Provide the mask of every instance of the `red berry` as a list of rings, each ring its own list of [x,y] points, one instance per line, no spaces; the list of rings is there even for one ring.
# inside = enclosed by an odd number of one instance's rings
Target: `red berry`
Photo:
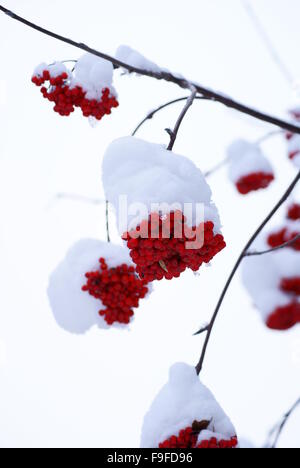
[[[234,437],[229,440],[223,440],[219,441],[214,437],[208,440],[203,440],[198,445],[198,437],[202,430],[196,430],[192,427],[188,427],[188,428],[181,430],[177,436],[172,436],[167,440],[159,444],[159,448],[164,449],[174,448],[175,449],[192,449],[196,448],[205,449],[231,449],[237,447],[238,443],[237,437]]]
[[[186,220],[182,212],[176,212],[162,218],[155,214],[150,214],[148,221],[144,220],[134,231],[128,232],[123,234],[123,239],[127,241],[127,246],[131,250],[130,255],[136,265],[136,270],[142,279],[149,281],[166,279],[170,280],[175,277],[177,277],[188,268],[197,271],[203,263],[207,263],[226,246],[222,234],[214,234],[214,224],[208,221],[197,227],[190,230],[186,224]],[[200,241],[196,242],[197,237],[201,232],[205,235],[199,235]],[[180,222],[181,228],[179,232],[178,226]],[[192,243],[192,248],[187,244]],[[152,237],[155,231],[155,237]]]
[[[82,288],[83,291],[87,292],[96,299],[101,300],[106,309],[99,311],[99,315],[104,317],[105,321],[110,325],[116,322],[123,324],[128,324],[134,313],[132,309],[139,307],[139,300],[145,297],[148,292],[148,289],[146,281],[141,280],[136,276],[134,267],[124,264],[114,268],[109,268],[104,258],[100,258],[99,263],[99,270],[97,271],[86,273],[87,282]]]
[[[236,185],[238,190],[240,194],[245,195],[253,191],[257,191],[258,190],[267,188],[274,179],[274,176],[275,175],[261,172],[256,172],[258,173],[253,173],[246,176],[242,177],[237,181]]]
[[[269,317],[267,321],[267,326],[272,329],[279,330],[287,330],[291,328],[300,322],[300,303],[296,302],[294,302],[282,307],[278,307]]]

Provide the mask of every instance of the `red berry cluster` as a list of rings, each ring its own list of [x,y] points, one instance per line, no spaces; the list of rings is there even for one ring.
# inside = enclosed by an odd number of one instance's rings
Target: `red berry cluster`
[[[219,441],[218,442],[216,438],[212,438],[209,440],[205,440],[200,443],[196,448],[203,449],[235,449],[238,445],[238,441],[237,437],[234,437],[229,440],[225,440],[225,439]]]
[[[295,203],[291,205],[288,210],[288,216],[287,214],[288,219],[295,221],[300,220],[300,204]]]
[[[245,195],[253,191],[257,191],[258,190],[267,188],[274,179],[274,175],[270,173],[270,174],[262,172],[258,172],[256,173],[252,173],[248,175],[242,177],[237,181],[236,185],[238,190],[240,194]]]
[[[201,432],[193,430],[193,427],[189,427],[180,431],[179,436],[172,436],[167,440],[159,444],[159,448],[164,449],[193,449],[197,448],[202,449],[232,449],[237,447],[238,443],[237,437],[234,437],[229,440],[222,440],[218,441],[215,437],[208,440],[204,440],[197,444],[199,433]]]
[[[213,257],[226,247],[222,234],[214,234],[214,226],[213,222],[207,222],[203,223],[196,228],[189,228],[186,223],[186,218],[181,211],[177,211],[163,217],[156,213],[152,213],[147,221],[144,221],[133,231],[128,232],[123,235],[123,239],[127,241],[127,246],[131,250],[130,254],[134,262],[137,266],[136,270],[140,277],[149,282],[155,280],[178,278],[187,268],[197,271],[203,263],[209,263]],[[187,242],[193,243],[193,248],[187,248]]]
[[[109,88],[104,88],[102,91],[102,96],[100,101],[93,99],[91,100],[86,98],[86,93],[81,86],[71,87],[68,80],[70,76],[65,72],[57,77],[51,77],[49,70],[44,70],[41,76],[33,76],[32,81],[35,85],[40,86],[49,80],[51,86],[48,91],[45,86],[41,88],[41,92],[44,98],[49,100],[51,102],[55,103],[54,110],[62,116],[69,116],[76,108],[81,108],[82,112],[85,117],[93,117],[100,121],[103,116],[111,114],[111,109],[119,106],[119,104],[115,97],[110,94]]]
[[[167,440],[159,444],[159,448],[165,449],[169,448],[176,449],[181,449],[188,448],[186,449],[194,448],[196,447],[198,436],[198,434],[194,432],[192,427],[188,427],[188,428],[181,430],[178,436],[173,436],[171,437]]]
[[[283,278],[281,281],[280,285],[280,289],[284,292],[295,295],[300,296],[300,277],[298,276],[299,277],[287,278]]]
[[[279,330],[287,330],[291,328],[300,322],[300,303],[296,302],[294,302],[282,307],[278,307],[269,317],[267,321],[267,325],[270,329]]]
[[[103,316],[108,325],[118,322],[122,324],[128,324],[134,313],[132,309],[139,307],[139,300],[147,296],[148,290],[146,281],[140,279],[136,276],[134,267],[124,264],[115,268],[109,269],[104,258],[99,259],[100,267],[99,271],[86,273],[87,283],[82,288],[83,291],[87,291],[92,296],[97,299],[101,300],[106,309],[99,312],[99,316]]]
[[[292,232],[288,229],[287,228],[283,228],[283,229],[269,235],[267,239],[267,242],[270,247],[273,248],[279,247],[287,242],[291,241],[299,234],[300,234],[299,232]],[[288,247],[293,249],[297,251],[300,251],[300,239],[297,239],[297,240],[288,246]]]

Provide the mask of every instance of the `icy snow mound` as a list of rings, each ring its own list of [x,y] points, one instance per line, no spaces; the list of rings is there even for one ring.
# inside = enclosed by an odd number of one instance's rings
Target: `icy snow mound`
[[[90,100],[96,99],[97,101],[101,100],[103,89],[108,88],[113,96],[117,97],[117,93],[113,87],[113,71],[114,71],[112,63],[94,55],[87,53],[82,56],[76,63],[74,71],[74,76],[71,81],[70,87],[71,89],[77,86],[81,86],[84,91],[86,91],[86,98]]]
[[[228,148],[227,152],[229,163],[229,178],[235,185],[241,178],[250,174],[257,173],[273,174],[274,172],[272,166],[262,152],[259,146],[241,139],[234,142]]]
[[[211,421],[207,431],[201,431],[199,438],[198,443],[212,436],[217,438],[217,440],[230,439],[236,436],[235,428],[212,394],[200,381],[196,373],[195,368],[183,363],[177,363],[171,368],[168,382],[156,397],[144,419],[141,440],[141,448],[157,448],[159,444],[168,439],[173,435],[177,435],[181,430],[191,426],[195,420],[200,421]]]
[[[86,282],[85,273],[99,269],[99,258],[104,257],[109,268],[113,268],[122,264],[133,265],[129,255],[128,249],[113,244],[91,239],[86,239],[78,242],[70,249],[65,258],[58,266],[50,277],[48,291],[48,295],[52,311],[55,319],[59,326],[68,331],[75,334],[83,334],[96,324],[100,328],[106,329],[111,328],[99,314],[99,311],[105,309],[100,300],[97,300],[81,289]],[[122,324],[114,324],[113,327],[123,328]]]
[[[128,46],[122,44],[117,50],[115,57],[122,62],[127,64],[133,67],[155,73],[160,73],[162,70],[158,65],[144,57],[142,54]]]
[[[104,157],[102,169],[103,182],[106,197],[114,206],[116,210],[119,230],[120,234],[136,228],[143,220],[147,219],[150,213],[159,212],[163,215],[178,209],[184,210],[184,204],[189,204],[188,208],[184,213],[187,217],[187,224],[194,227],[198,222],[197,211],[197,204],[202,204],[204,208],[204,220],[201,216],[201,221],[213,221],[215,228],[215,233],[220,233],[220,221],[218,212],[212,201],[212,192],[202,173],[190,159],[167,150],[161,145],[150,143],[134,137],[124,137],[114,141],[108,148]],[[120,197],[127,196],[127,213],[120,205]]]

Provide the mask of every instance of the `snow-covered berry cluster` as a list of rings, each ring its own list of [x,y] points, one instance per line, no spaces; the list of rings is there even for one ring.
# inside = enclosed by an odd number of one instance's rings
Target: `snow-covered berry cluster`
[[[287,132],[286,134],[286,138],[288,147],[288,155],[290,159],[296,166],[296,167],[300,168],[300,136],[299,134],[295,134],[291,132]],[[296,106],[296,108],[290,110],[289,113],[294,123],[298,125],[300,124],[300,108]]]
[[[127,245],[131,252],[130,254],[132,259],[137,266],[136,269],[140,276],[148,281],[177,278],[188,268],[197,272],[203,263],[209,263],[226,245],[222,234],[214,234],[214,224],[210,221],[203,223],[197,227],[189,228],[186,223],[186,218],[181,211],[176,211],[164,216],[154,213],[150,215],[148,221],[142,222],[134,231],[128,232],[122,238],[127,241]],[[194,249],[189,249],[185,246],[190,242],[194,242]]]
[[[64,63],[58,62],[51,65],[42,64],[37,67],[32,78],[32,82],[41,88],[41,92],[44,98],[54,103],[54,111],[63,116],[68,116],[75,111],[75,108],[80,108],[84,117],[92,117],[100,121],[103,116],[111,114],[111,109],[118,106],[115,90],[112,86],[113,72],[113,67],[111,63],[102,59],[86,53],[76,64],[73,71],[68,70]]]
[[[237,437],[233,437],[229,440],[223,439],[219,440],[215,437],[209,438],[198,443],[198,439],[202,431],[205,431],[202,426],[207,427],[209,423],[206,421],[199,422],[194,420],[193,426],[187,428],[180,431],[178,436],[173,435],[167,440],[159,444],[159,448],[164,449],[208,449],[230,449],[237,448],[238,444],[238,440]],[[208,431],[206,431],[207,437],[209,437]]]
[[[230,145],[227,152],[229,165],[229,177],[237,189],[240,194],[245,195],[251,192],[267,188],[275,178],[273,169],[270,163],[263,153],[258,145],[242,140],[237,140]]]
[[[149,281],[178,277],[187,268],[197,271],[203,263],[207,263],[226,246],[221,232],[218,212],[211,199],[212,195],[210,188],[199,169],[188,159],[168,151],[162,146],[146,142],[132,137],[118,139],[110,145],[106,152],[103,163],[103,182],[107,199],[115,206],[117,217],[118,229],[131,252],[131,258],[137,266],[137,271],[142,279]]]
[[[300,322],[300,244],[298,240],[287,246],[266,255],[250,257],[244,260],[243,273],[244,284],[251,296],[255,305],[260,312],[267,326],[272,329],[281,330],[285,330],[290,328]],[[270,248],[276,248],[293,239],[300,233],[300,218],[298,214],[299,205],[295,203],[288,207],[286,220],[283,226],[263,235],[255,245],[255,249],[259,251],[264,251]]]
[[[102,258],[99,260],[100,266],[99,270],[86,273],[87,282],[81,289],[87,292],[96,299],[99,299],[106,308],[104,310],[100,310],[99,314],[104,317],[107,324],[111,325],[116,322],[128,325],[134,314],[133,309],[138,307],[140,299],[145,298],[148,292],[146,281],[140,280],[135,273],[135,267],[125,264],[109,269],[105,259]]]
[[[140,299],[145,298],[150,290],[145,281],[140,280],[137,276],[127,248],[109,243],[89,239],[78,242],[67,254],[66,258],[60,264],[51,276],[48,291],[49,300],[55,318],[59,325],[66,330],[75,333],[83,333],[95,325],[101,328],[108,328],[112,325],[121,327],[126,325],[133,319],[134,311],[139,305]]]
[[[210,449],[230,449],[239,447],[235,428],[212,394],[199,380],[195,368],[179,362],[171,368],[168,382],[159,393],[145,417],[142,431],[141,448],[191,449],[195,448]]]

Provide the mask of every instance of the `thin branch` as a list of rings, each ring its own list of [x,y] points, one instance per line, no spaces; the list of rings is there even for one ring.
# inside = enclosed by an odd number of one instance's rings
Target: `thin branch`
[[[73,194],[65,193],[59,193],[55,195],[54,199],[57,200],[61,200],[63,199],[68,200],[85,203],[88,204],[99,205],[105,203],[105,199],[87,197],[82,195]]]
[[[181,97],[183,98],[178,98],[168,102],[160,106],[149,113],[138,125],[132,133],[132,136],[135,136],[142,126],[149,120],[153,119],[153,118],[157,113],[166,108],[172,105],[180,102],[185,101],[189,98],[187,97]],[[195,100],[209,100],[209,99],[202,96],[195,96]]]
[[[294,412],[300,405],[300,397],[291,408],[283,417],[281,421],[277,424],[274,427],[270,432],[269,435],[269,439],[266,445],[267,448],[270,448],[275,449],[277,446],[281,435],[289,419]],[[272,445],[269,441],[276,432],[276,436]]]
[[[279,54],[275,48],[271,40],[265,30],[262,23],[248,0],[242,0],[243,7],[251,20],[257,32],[266,46],[274,62],[288,83],[291,84],[293,81],[293,77],[291,73],[281,58]]]
[[[284,248],[289,247],[295,243],[299,238],[300,240],[300,234],[299,234],[292,239],[284,243],[277,247],[273,248],[263,251],[255,252],[257,251],[250,252],[246,252],[244,256],[246,257],[246,256],[250,257],[251,256],[259,256],[274,252],[280,250]]]
[[[199,362],[196,367],[197,372],[199,375],[202,369],[207,349],[214,325],[221,307],[223,303],[224,299],[234,277],[246,253],[249,249],[255,240],[264,228],[273,217],[279,209],[288,198],[293,191],[300,179],[300,170],[297,175],[293,181],[279,201],[271,211],[269,215],[265,219],[252,236],[245,246],[237,260],[221,294],[209,326],[205,341]],[[195,335],[200,334],[197,331]]]
[[[184,107],[181,113],[180,114],[173,131],[169,131],[170,137],[170,142],[168,146],[167,150],[172,151],[181,125],[189,109],[193,104],[195,98],[197,94],[197,90],[195,88],[191,90],[191,94],[189,98],[188,98]]]
[[[113,57],[98,51],[82,43],[79,43],[41,27],[21,17],[4,7],[0,5],[0,10],[11,18],[39,32],[99,57],[109,61],[117,68],[122,68],[131,73],[136,73],[140,75],[147,76],[158,80],[162,80],[173,83],[184,89],[191,89],[192,86],[196,89],[197,93],[207,98],[223,104],[229,108],[231,108],[260,120],[274,125],[280,127],[293,133],[300,134],[300,127],[287,122],[259,111],[241,103],[235,101],[231,98],[225,95],[204,87],[197,83],[191,82],[186,79],[167,71],[162,70],[157,72],[138,68],[123,62]]]
[[[224,161],[222,161],[214,166],[214,167],[204,173],[205,178],[206,177],[209,177],[215,173],[220,169],[226,165],[229,161],[229,159],[227,157],[222,160]]]
[[[276,130],[271,132],[270,132],[266,134],[257,140],[255,142],[256,145],[260,145],[266,141],[267,141],[275,136],[284,134],[285,133],[281,130]]]
[[[109,243],[111,242],[109,228],[109,201],[106,201],[106,228],[107,238],[107,242]]]

